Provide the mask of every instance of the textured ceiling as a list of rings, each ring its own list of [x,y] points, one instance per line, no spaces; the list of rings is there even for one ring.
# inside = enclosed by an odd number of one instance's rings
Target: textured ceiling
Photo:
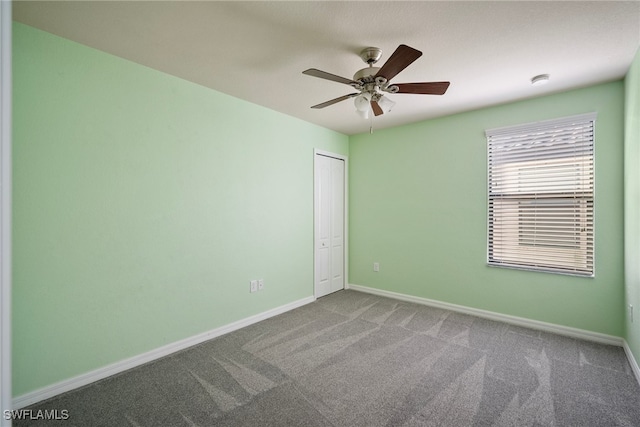
[[[357,54],[368,45],[382,48],[381,66],[400,43],[423,51],[424,55],[393,79],[393,83],[448,80],[452,84],[444,96],[397,94],[388,96],[398,103],[391,112],[373,119],[373,129],[378,129],[618,79],[625,75],[640,44],[640,1],[592,1],[491,2],[485,1],[413,2],[384,1],[378,2],[276,2],[106,1],[41,2],[17,1],[13,7],[15,20],[144,65],[304,120],[347,134],[367,132],[371,123],[358,117],[351,99],[317,111],[310,106],[353,92],[349,86],[304,75],[303,70],[315,68],[348,78],[365,65]],[[546,86],[534,87],[529,83],[532,76],[549,73],[552,79]]]

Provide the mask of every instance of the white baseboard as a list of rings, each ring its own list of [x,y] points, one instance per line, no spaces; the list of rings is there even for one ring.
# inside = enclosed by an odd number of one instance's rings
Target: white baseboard
[[[13,402],[13,409],[19,409],[57,395],[83,386],[163,357],[220,336],[311,303],[315,301],[315,297],[310,296],[223,326],[158,348],[150,351],[100,368],[80,375],[39,389],[14,398]]]
[[[623,347],[630,365],[631,365],[632,371],[633,371],[638,382],[640,385],[640,367],[637,362],[626,340],[624,340],[623,345]]]
[[[476,316],[520,326],[544,331],[605,344],[623,347],[624,340],[619,337],[545,322],[498,313],[439,301],[405,294],[358,285],[348,284],[346,288],[367,293],[439,308]]]

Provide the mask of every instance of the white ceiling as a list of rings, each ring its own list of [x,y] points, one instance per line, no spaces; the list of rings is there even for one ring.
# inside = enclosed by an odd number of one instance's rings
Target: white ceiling
[[[351,79],[357,70],[365,66],[358,54],[364,47],[375,46],[383,50],[380,66],[400,44],[406,44],[423,52],[423,56],[393,79],[393,83],[448,80],[452,84],[445,96],[398,94],[388,96],[398,103],[391,112],[373,119],[373,128],[378,129],[619,79],[625,75],[640,44],[640,1],[528,1],[364,2],[277,2],[105,1],[46,2],[18,1],[12,6],[15,20],[193,82],[345,134],[367,132],[370,123],[356,115],[352,99],[318,110],[309,107],[354,91],[347,85],[303,75],[302,70],[316,68]],[[546,86],[534,87],[529,83],[532,76],[549,73],[552,79]]]

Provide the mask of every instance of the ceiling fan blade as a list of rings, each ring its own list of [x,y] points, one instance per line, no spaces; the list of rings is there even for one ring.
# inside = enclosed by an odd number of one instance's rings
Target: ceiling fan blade
[[[389,81],[390,80],[407,67],[422,55],[422,52],[403,44],[401,44],[394,52],[391,56],[377,73],[376,76],[381,76],[385,78]]]
[[[371,101],[371,106],[375,116],[378,116],[383,114],[383,111],[377,101]]]
[[[333,81],[340,83],[347,84],[347,85],[358,84],[355,81],[326,72],[316,69],[312,68],[304,71],[301,73],[308,75]]]
[[[312,106],[311,108],[318,109],[324,108],[326,107],[342,101],[358,95],[358,93],[354,93],[346,95],[324,102],[325,103],[323,103]]]
[[[393,84],[399,88],[397,93],[420,94],[443,95],[447,90],[451,82],[433,82],[411,83],[405,83]]]

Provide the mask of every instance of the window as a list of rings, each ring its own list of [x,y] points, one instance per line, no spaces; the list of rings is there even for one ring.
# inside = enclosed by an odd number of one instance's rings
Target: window
[[[596,113],[485,131],[488,145],[488,265],[499,266],[586,276],[594,276],[594,125]]]

